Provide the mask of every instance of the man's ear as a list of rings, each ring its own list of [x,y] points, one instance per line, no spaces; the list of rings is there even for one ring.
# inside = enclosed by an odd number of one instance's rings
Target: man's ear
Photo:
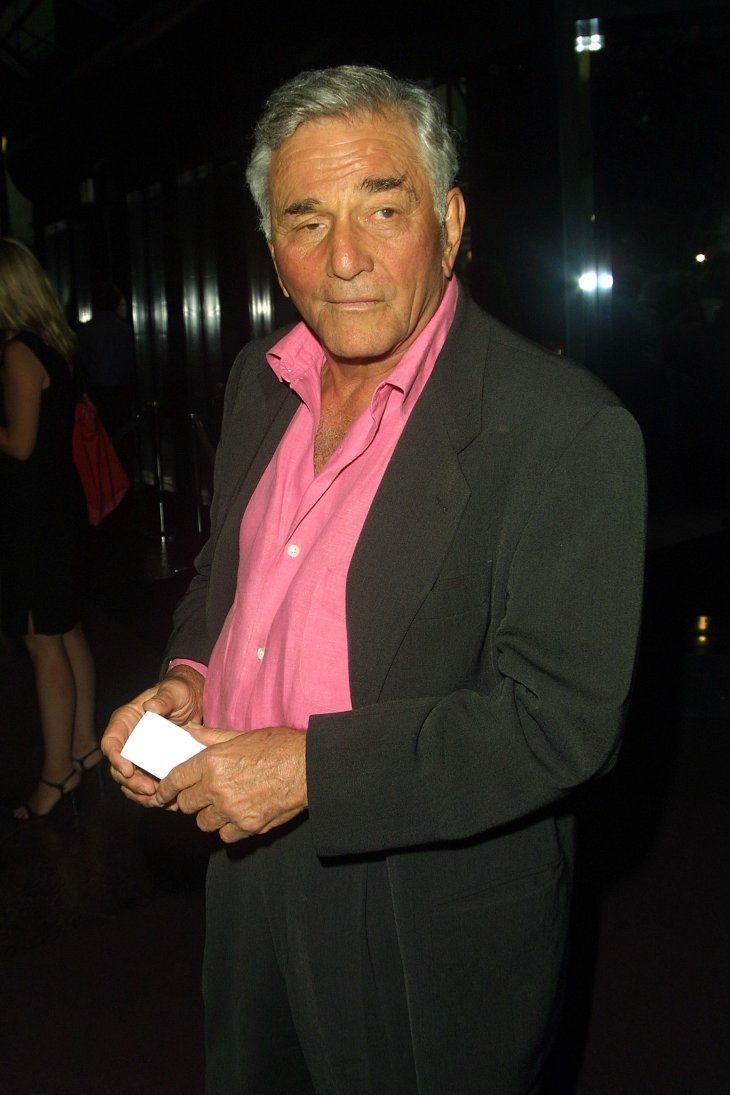
[[[466,209],[463,194],[458,187],[454,187],[447,193],[443,228],[444,240],[442,252],[442,271],[447,278],[452,275],[463,232],[466,214]]]
[[[278,282],[286,298],[289,299],[290,295],[285,286],[280,276],[277,263],[273,244],[271,241],[267,241],[267,243],[274,266]]]

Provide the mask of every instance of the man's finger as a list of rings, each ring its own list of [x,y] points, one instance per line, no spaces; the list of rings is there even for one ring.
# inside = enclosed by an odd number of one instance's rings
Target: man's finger
[[[170,771],[159,783],[156,790],[156,796],[159,804],[164,806],[177,799],[181,792],[194,786],[200,782],[203,774],[202,766],[199,753],[188,760],[174,767]],[[185,809],[184,812],[193,812],[205,803],[201,803],[191,809]]]
[[[200,724],[193,722],[185,723],[185,729],[199,742],[207,747],[219,744],[240,736],[239,732],[206,727]]]
[[[220,829],[228,823],[228,819],[222,815],[211,805],[197,811],[196,822],[198,828],[205,832],[214,832]]]
[[[151,711],[162,716],[167,717],[174,711],[177,705],[177,696],[163,685],[159,689],[155,694],[145,701],[144,706],[145,711]]]
[[[224,843],[228,844],[236,842],[242,839],[248,838],[251,834],[241,830],[238,826],[230,822],[221,827],[219,831],[219,836]]]

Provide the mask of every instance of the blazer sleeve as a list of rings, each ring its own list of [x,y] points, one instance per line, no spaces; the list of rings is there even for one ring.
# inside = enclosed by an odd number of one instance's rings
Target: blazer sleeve
[[[616,756],[632,680],[639,628],[645,544],[645,479],[642,437],[634,419],[620,406],[606,406],[597,411],[569,443],[551,469],[539,497],[526,517],[508,567],[506,595],[485,654],[491,664],[490,687],[460,689],[448,695],[390,700],[343,713],[311,717],[307,739],[307,773],[310,817],[317,851],[322,856],[367,853],[461,839],[498,829],[550,807],[579,785],[611,767]]]

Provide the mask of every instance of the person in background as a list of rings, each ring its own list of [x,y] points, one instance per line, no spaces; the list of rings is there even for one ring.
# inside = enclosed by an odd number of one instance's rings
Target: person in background
[[[298,308],[302,323],[244,347],[230,374],[216,464],[211,533],[175,618],[164,677],[113,714],[101,743],[125,795],[139,803],[194,813],[202,831],[218,831],[225,848],[210,857],[204,975],[208,1095],[326,1092],[341,1095],[508,1095],[538,1091],[558,1020],[565,976],[574,842],[571,795],[615,761],[634,668],[642,588],[645,511],[643,447],[639,428],[617,398],[588,371],[517,336],[471,301],[453,273],[465,218],[453,137],[437,102],[426,90],[366,65],[305,72],[273,92],[258,126],[247,176],[282,288]],[[207,747],[158,781],[121,754],[144,711],[167,715]]]
[[[70,804],[84,772],[103,759],[95,735],[95,665],[80,619],[85,580],[86,503],[72,457],[72,432],[77,394],[74,376],[75,340],[48,278],[31,251],[19,242],[5,237],[0,240],[0,330],[2,334],[2,399],[0,403],[0,621],[5,637],[22,637],[33,664],[45,754],[39,780],[25,803],[13,812],[21,823],[48,817],[61,803]]]
[[[127,318],[128,312],[127,300],[119,288],[111,282],[103,282],[96,287],[93,296],[93,314],[89,321],[79,324],[77,332],[80,371],[88,391],[113,442],[118,444],[134,413],[135,349],[133,329]]]

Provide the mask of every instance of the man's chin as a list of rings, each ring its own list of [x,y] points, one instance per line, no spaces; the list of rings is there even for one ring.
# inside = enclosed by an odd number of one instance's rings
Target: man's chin
[[[394,334],[391,339],[382,329],[378,329],[377,320],[373,319],[370,330],[336,329],[329,328],[318,332],[318,336],[331,358],[338,361],[357,363],[370,363],[387,360],[397,347],[399,340]]]
[[[325,346],[328,359],[339,364],[357,366],[375,365],[388,362],[395,352],[395,348],[382,349],[348,346],[341,349],[335,349]]]

